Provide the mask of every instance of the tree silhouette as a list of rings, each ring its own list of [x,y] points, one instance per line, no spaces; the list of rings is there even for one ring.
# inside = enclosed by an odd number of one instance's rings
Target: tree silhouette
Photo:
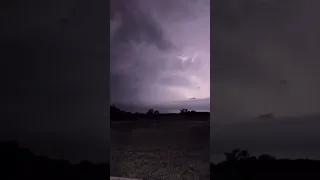
[[[181,109],[180,112],[180,114],[185,114],[189,112],[189,110],[187,109]]]
[[[239,155],[239,159],[246,159],[250,157],[250,155],[247,150],[242,150]]]
[[[291,179],[298,176],[299,178],[310,179],[311,176],[315,177],[311,179],[320,179],[320,174],[318,168],[317,168],[320,164],[320,160],[302,159],[277,159],[273,156],[266,154],[259,155],[257,159],[255,156],[250,156],[247,150],[234,149],[232,152],[225,153],[226,157],[226,161],[219,163],[215,164],[211,163],[210,166],[211,175],[212,179],[220,179],[218,180],[227,179],[273,179],[271,178],[280,179]]]
[[[241,150],[237,148],[238,149],[234,149],[231,153],[226,152],[228,153],[224,153],[226,158],[226,161],[232,163],[233,163],[239,160],[240,159],[246,159],[250,157],[250,156],[247,150]]]
[[[154,111],[155,116],[156,115],[159,115],[160,114],[158,110]]]
[[[136,121],[144,119],[152,118],[154,120],[159,120],[165,117],[172,116],[177,116],[177,118],[181,118],[182,117],[186,119],[184,120],[195,120],[199,121],[203,120],[207,120],[211,113],[207,112],[199,112],[193,111],[195,110],[190,111],[187,109],[182,109],[181,108],[180,113],[161,113],[161,116],[159,110],[149,109],[144,113],[134,112],[130,112],[123,110],[122,110],[115,105],[110,105],[110,117],[111,121],[122,121],[126,120],[132,121]]]
[[[154,115],[154,113],[155,113],[153,109],[149,109],[147,112],[147,115]]]

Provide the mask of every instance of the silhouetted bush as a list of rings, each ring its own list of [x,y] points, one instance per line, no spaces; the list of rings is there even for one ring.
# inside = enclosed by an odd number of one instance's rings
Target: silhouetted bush
[[[180,112],[180,114],[186,114],[190,111],[187,109],[181,109]]]

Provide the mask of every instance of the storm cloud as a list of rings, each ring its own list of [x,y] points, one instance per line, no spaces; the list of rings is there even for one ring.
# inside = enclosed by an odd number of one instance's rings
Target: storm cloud
[[[216,162],[223,160],[223,152],[229,152],[235,148],[247,149],[253,155],[260,155],[264,153],[268,153],[279,158],[310,158],[319,159],[319,149],[316,145],[319,140],[319,114],[320,110],[319,79],[320,75],[318,70],[320,66],[319,55],[319,31],[320,25],[315,20],[319,13],[318,9],[320,1],[262,0],[212,0],[211,21],[211,125],[211,161]],[[260,114],[272,113],[276,118],[263,119],[257,118]]]
[[[319,42],[319,24],[315,22],[314,18],[319,14],[316,7],[320,6],[318,1],[285,1],[265,0],[261,1],[247,0],[242,0],[238,1],[232,0],[218,0],[212,2],[211,19],[212,26],[211,33],[211,45],[212,49],[211,60],[211,84],[212,90],[211,95],[213,111],[218,111],[215,107],[226,110],[236,116],[256,116],[262,113],[272,112],[280,116],[305,114],[319,112],[320,103],[319,88],[319,75],[318,68],[320,64],[318,60],[319,52],[317,49]]]
[[[210,44],[210,10],[209,1],[204,0],[196,1],[158,1],[154,0],[148,1],[141,1],[137,0],[129,3],[122,1],[111,1],[111,7],[112,7],[110,23],[111,49],[111,95],[111,103],[120,104],[134,104],[143,106],[148,105],[164,105],[173,101],[180,101],[187,100],[193,97],[201,99],[210,97],[210,56],[209,52]]]

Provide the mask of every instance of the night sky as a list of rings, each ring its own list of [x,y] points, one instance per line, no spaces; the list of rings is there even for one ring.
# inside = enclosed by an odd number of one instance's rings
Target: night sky
[[[210,97],[210,0],[178,0],[174,1],[168,0],[150,0],[146,1],[140,0],[129,1],[123,0],[115,0],[111,2],[110,41],[111,47],[110,51],[111,61],[111,92],[110,97],[112,103],[129,111],[146,111],[147,108],[156,108],[166,112],[186,108],[209,111]]]
[[[211,19],[211,45],[212,49],[211,56],[211,112],[228,112],[229,115],[240,116],[257,116],[260,114],[271,112],[278,116],[293,116],[319,112],[320,103],[319,86],[320,75],[318,70],[320,66],[319,35],[320,26],[315,19],[319,14],[317,8],[320,4],[318,1],[262,0],[216,0],[212,2]]]
[[[0,140],[9,140],[14,139],[33,151],[37,154],[54,156],[74,160],[86,159],[94,161],[107,161],[109,157],[108,149],[109,127],[109,57],[109,40],[108,1],[80,1],[76,0],[62,1],[48,1],[38,0],[32,1],[14,0],[1,2],[1,48],[1,92],[3,117],[0,124]]]
[[[212,161],[218,161],[218,156],[235,148],[243,148],[254,154],[269,153],[278,157],[301,158],[315,158],[320,159],[319,147],[320,134],[318,130],[320,125],[319,121],[320,105],[319,85],[320,75],[319,71],[320,63],[319,59],[320,55],[319,47],[320,43],[320,26],[317,20],[319,12],[320,1],[262,0],[216,0],[212,2],[211,17],[211,131]],[[265,113],[273,113],[276,118],[271,120],[251,119]]]
[[[300,154],[319,157],[320,147],[310,147],[318,142],[320,135],[317,131],[318,124],[313,117],[303,117],[309,114],[318,114],[320,105],[319,66],[320,26],[317,22],[319,1],[265,0],[212,0],[210,13],[210,0],[149,0],[141,1],[111,0],[110,15],[107,9],[109,1],[33,1],[12,0],[0,3],[1,26],[0,34],[2,47],[0,73],[1,77],[2,119],[0,123],[0,140],[15,139],[29,147],[36,153],[61,157],[74,160],[84,159],[99,161],[108,159],[109,119],[109,98],[113,104],[120,105],[130,111],[144,111],[148,108],[156,108],[162,111],[171,111],[183,108],[198,110],[207,110],[211,107],[211,124],[234,121],[241,122],[264,113],[274,113],[276,117],[283,116],[298,117],[290,119],[280,118],[266,124],[255,122],[251,125],[213,126],[221,131],[210,130],[216,134],[214,154],[228,151],[238,145],[248,149],[256,147],[255,152],[259,153],[265,150],[279,154],[287,154],[293,148],[301,147]],[[308,138],[304,138],[303,131],[308,131]],[[261,136],[259,141],[252,139]],[[275,135],[284,135],[279,139]],[[293,122],[287,124],[282,121]]]

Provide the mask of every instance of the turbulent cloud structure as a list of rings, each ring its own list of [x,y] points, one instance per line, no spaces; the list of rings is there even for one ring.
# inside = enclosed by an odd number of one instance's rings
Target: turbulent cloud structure
[[[319,33],[320,26],[315,20],[319,13],[316,7],[320,5],[319,1],[312,1],[266,0],[262,1],[254,0],[216,0],[212,1],[211,18],[212,27],[211,32],[211,45],[212,49],[211,60],[211,84],[212,88],[211,97],[212,101],[211,105],[213,114],[224,114],[222,112],[228,112],[228,115],[239,116],[257,116],[262,113],[267,113],[271,112],[278,116],[299,115],[319,112],[320,103],[319,86],[319,79],[320,75],[318,69],[320,64],[319,57]]]
[[[265,152],[280,158],[320,158],[319,149],[316,145],[320,138],[319,130],[320,94],[319,52],[320,25],[315,21],[319,14],[320,1],[263,0],[213,0],[211,6],[211,21],[212,25],[211,32],[211,88],[211,161],[217,162],[224,159],[223,154],[235,148],[246,149],[254,155],[261,155]],[[273,113],[276,118],[264,120],[253,118],[266,113]]]
[[[208,0],[190,1],[171,1],[167,0],[161,1],[155,0],[145,1],[135,0],[130,2],[123,0],[113,0],[111,4],[110,35],[111,39],[111,65],[110,69],[111,73],[111,95],[110,93],[111,103],[140,106],[165,106],[176,101],[184,101],[194,97],[198,99],[209,98],[210,96],[210,8]],[[209,111],[209,105],[205,108]]]

